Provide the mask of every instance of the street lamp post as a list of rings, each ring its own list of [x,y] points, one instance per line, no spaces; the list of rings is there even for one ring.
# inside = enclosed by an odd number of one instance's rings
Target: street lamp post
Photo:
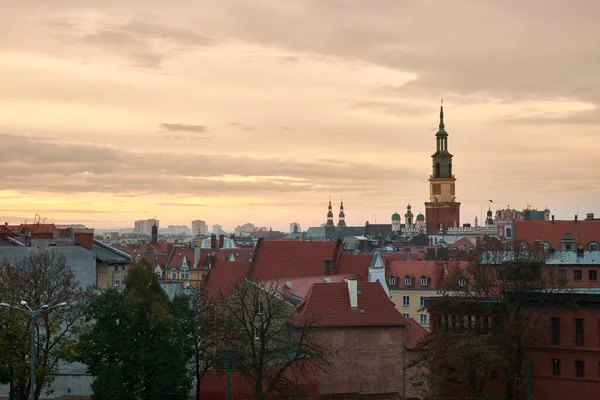
[[[31,321],[30,328],[31,355],[30,378],[30,399],[35,400],[35,379],[34,375],[35,371],[35,319],[44,312],[49,310],[68,305],[65,302],[57,304],[53,306],[43,305],[39,310],[32,310],[28,305],[26,301],[23,300],[19,303],[26,308],[26,309],[13,306],[6,303],[0,303],[0,307],[3,307],[18,310],[28,315]]]

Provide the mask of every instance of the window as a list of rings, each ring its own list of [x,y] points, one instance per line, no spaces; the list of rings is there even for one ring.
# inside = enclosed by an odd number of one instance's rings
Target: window
[[[114,265],[114,271],[117,272],[119,271],[119,266],[118,265]]]
[[[598,251],[599,246],[598,242],[590,242],[588,246],[589,251]]]
[[[402,296],[402,306],[407,307],[410,305],[410,297],[408,296]]]
[[[560,360],[558,359],[553,359],[551,360],[552,366],[552,374],[555,376],[560,376]]]
[[[176,279],[176,271],[174,270],[172,271],[171,272],[171,279]]]
[[[261,301],[259,301],[257,305],[257,309],[256,313],[259,315],[262,315],[264,311],[264,303]]]
[[[552,318],[552,345],[560,345],[560,318]]]
[[[467,284],[467,279],[463,278],[460,278],[459,281],[459,286],[461,287],[465,287]]]
[[[402,313],[403,317],[407,319],[410,318],[410,314],[408,313],[403,313],[403,315]]]
[[[181,269],[180,278],[183,280],[188,280],[189,278],[189,269],[186,267],[185,267]]]
[[[566,280],[567,278],[567,270],[561,269],[559,269],[558,272],[558,278]]]
[[[579,377],[584,377],[584,362],[580,360],[576,360],[578,361],[575,361],[575,368],[576,376]]]
[[[512,236],[512,229],[509,227],[507,227],[506,230],[506,238],[511,238]]]
[[[427,325],[428,321],[427,323],[427,314],[420,314],[420,324],[423,325]]]
[[[584,344],[584,332],[583,334],[584,326],[584,320],[579,318],[575,319],[575,332],[575,345],[581,348]]]
[[[424,307],[425,305],[425,301],[426,297],[421,296],[420,299],[420,307]]]
[[[396,277],[392,276],[390,276],[388,281],[390,285],[395,285],[396,283]]]
[[[423,276],[420,280],[421,287],[422,286],[426,286],[428,283],[428,278],[424,277]]]
[[[565,251],[571,251],[572,249],[572,245],[570,244],[565,244]]]
[[[126,265],[122,265],[121,268],[122,271],[125,271],[126,269]]]
[[[120,281],[114,281],[113,284],[113,288],[115,289],[119,289],[120,287]]]
[[[589,270],[588,272],[589,276],[589,280],[592,281],[597,281],[597,270]]]
[[[412,279],[410,277],[406,277],[404,280],[404,284],[407,285],[411,285],[412,283]]]
[[[574,280],[582,280],[582,270],[574,270]]]

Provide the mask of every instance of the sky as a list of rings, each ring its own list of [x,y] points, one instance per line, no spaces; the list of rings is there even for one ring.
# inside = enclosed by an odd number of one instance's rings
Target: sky
[[[549,208],[558,220],[599,213],[600,59],[600,3],[596,0],[525,0],[511,3],[494,0],[371,0],[21,0],[0,2],[0,221],[17,224],[40,215],[57,224],[83,223],[92,228],[133,227],[134,220],[156,217],[163,227],[201,219],[228,229],[247,222],[282,230],[295,220],[304,228],[324,223],[330,196],[336,217],[341,197],[344,201],[347,224],[388,223],[395,210],[403,215],[409,202],[414,213],[424,211],[442,97],[462,222],[470,222],[490,207]]]

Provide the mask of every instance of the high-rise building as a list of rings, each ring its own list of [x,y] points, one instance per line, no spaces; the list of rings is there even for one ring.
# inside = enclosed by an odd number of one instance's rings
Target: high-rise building
[[[197,235],[207,235],[208,233],[208,227],[205,221],[201,220],[196,220],[191,222],[192,230],[192,235],[196,236]]]
[[[212,227],[212,233],[218,235],[222,234],[223,232],[222,226],[219,224],[214,224]]]
[[[159,221],[155,219],[150,219],[146,220],[139,220],[134,222],[134,233],[146,235],[150,236],[152,232],[152,226],[155,225],[159,228]]]

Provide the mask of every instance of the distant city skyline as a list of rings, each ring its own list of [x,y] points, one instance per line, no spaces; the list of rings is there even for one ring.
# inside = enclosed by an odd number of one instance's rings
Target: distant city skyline
[[[227,231],[248,222],[286,232],[290,221],[298,221],[304,229],[324,224],[330,195],[336,216],[341,196],[344,200],[347,225],[354,226],[368,222],[388,223],[395,210],[402,215],[409,202],[414,213],[425,213],[440,98],[444,99],[446,123],[462,223],[471,223],[488,209],[488,199],[494,199],[493,207],[549,208],[558,220],[600,213],[597,145],[600,128],[600,54],[594,37],[600,37],[600,3],[596,0],[557,1],[529,0],[519,3],[458,0],[452,2],[380,0],[376,5],[360,0],[318,1],[223,0],[203,2],[151,0],[151,4],[130,0],[109,0],[34,2],[24,0],[1,7],[0,27],[0,221],[18,224],[39,214],[55,224],[82,223],[90,227],[131,227],[134,221],[157,217],[163,226],[186,225],[200,216],[211,226],[218,223]]]

